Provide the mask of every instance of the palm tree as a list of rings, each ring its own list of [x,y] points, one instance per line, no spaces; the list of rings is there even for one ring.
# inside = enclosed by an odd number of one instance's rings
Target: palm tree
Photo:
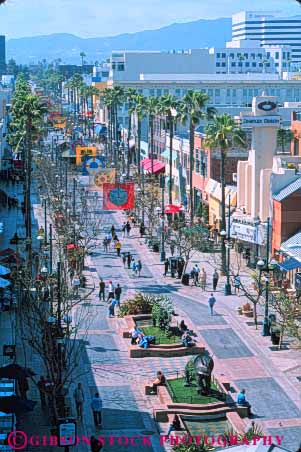
[[[179,115],[180,121],[184,124],[189,123],[189,139],[190,151],[189,158],[190,162],[189,169],[190,198],[190,221],[191,225],[193,224],[194,214],[194,205],[193,186],[193,182],[192,178],[194,166],[194,141],[195,129],[199,124],[201,119],[208,118],[212,117],[215,111],[214,109],[210,108],[205,109],[207,103],[209,99],[209,97],[206,93],[202,92],[189,90],[185,95],[180,102],[179,107]]]
[[[137,94],[134,99],[133,105],[132,106],[129,112],[130,115],[135,114],[135,115],[137,119],[137,131],[136,140],[137,144],[136,155],[136,161],[138,172],[139,177],[141,169],[140,167],[141,147],[141,127],[142,121],[145,117],[147,113],[147,101],[146,97],[141,94]]]
[[[135,103],[135,99],[137,95],[137,91],[136,90],[132,88],[128,88],[124,94],[126,102],[127,100],[128,106],[128,127],[127,148],[127,177],[129,177],[130,169],[130,159],[131,161],[130,154],[130,144],[132,124],[132,109]]]
[[[173,141],[175,124],[177,120],[177,110],[179,107],[179,103],[176,97],[170,94],[165,95],[161,96],[158,110],[160,114],[164,115],[166,123],[168,124],[169,132],[169,165],[169,204],[172,204],[172,166],[173,158],[172,160],[173,150]]]
[[[84,59],[86,56],[85,52],[81,51],[83,52],[80,52],[81,61],[82,69],[84,65]]]
[[[101,99],[106,109],[108,121],[108,135],[107,139],[108,151],[112,152],[113,140],[113,129],[114,125],[113,120],[113,99],[112,90],[108,88],[106,88],[103,92]]]
[[[211,149],[220,149],[220,169],[221,191],[221,217],[220,230],[226,230],[226,217],[225,194],[225,162],[227,153],[233,146],[238,145],[246,148],[246,139],[244,131],[240,128],[234,118],[227,114],[223,114],[223,115],[215,117],[212,123],[207,125],[205,132],[206,136],[205,144]],[[222,269],[225,274],[226,272],[226,253],[225,242],[223,239],[222,244]]]
[[[32,155],[31,151],[33,142],[36,142],[39,138],[44,115],[48,108],[42,103],[40,97],[33,95],[27,82],[20,76],[17,81],[15,91],[12,102],[12,107],[11,112],[12,120],[11,124],[12,136],[7,138],[12,144],[18,138],[17,150],[21,143],[24,151],[23,160],[25,164],[24,204],[25,210],[25,219],[28,259],[29,267],[31,270],[32,258],[32,251],[31,204],[31,182],[32,160]]]
[[[294,132],[293,134],[292,130],[288,129],[281,127],[283,128],[278,129],[277,132],[277,144],[280,148],[281,147],[282,154],[284,154],[287,146],[289,145],[294,138]]]
[[[147,98],[146,103],[146,110],[148,114],[149,124],[149,153],[151,160],[151,173],[153,176],[154,170],[154,164],[153,166],[154,160],[154,120],[158,112],[159,102],[158,98],[156,97],[152,97],[152,96]]]

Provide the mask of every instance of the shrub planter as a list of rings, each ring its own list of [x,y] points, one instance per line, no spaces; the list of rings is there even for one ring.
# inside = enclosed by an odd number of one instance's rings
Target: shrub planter
[[[151,357],[176,357],[192,355],[196,355],[201,353],[205,350],[205,346],[203,344],[199,343],[192,347],[184,347],[181,342],[179,336],[179,342],[168,344],[150,344],[149,348],[145,349],[140,347],[137,345],[130,346],[130,357],[134,358]],[[138,314],[140,315],[128,316],[124,317],[127,325],[127,329],[122,331],[122,336],[125,338],[131,338],[129,331],[136,326],[136,322],[142,320],[147,321],[148,319],[151,323],[152,315],[148,314]]]

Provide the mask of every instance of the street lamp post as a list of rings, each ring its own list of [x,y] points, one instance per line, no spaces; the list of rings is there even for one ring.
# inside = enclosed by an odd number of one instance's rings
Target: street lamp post
[[[52,266],[53,258],[52,241],[52,224],[50,224],[49,227],[49,270],[50,276],[52,273]]]
[[[45,244],[47,244],[47,200],[45,197],[44,202],[44,228],[45,240]]]
[[[162,196],[161,215],[161,246],[160,261],[163,262],[164,262],[166,257],[165,252],[164,233],[164,225],[165,205],[164,201],[165,181],[165,177],[163,174],[160,179],[162,191]]]
[[[267,276],[265,279],[265,305],[264,318],[262,332],[262,336],[269,336],[270,334],[269,315],[269,279]],[[270,226],[270,220],[268,217],[267,222],[267,234],[266,251],[266,255],[265,262],[261,258],[257,263],[257,265],[259,269],[259,284],[261,284],[261,276],[263,271],[269,274],[270,270],[269,265],[269,244],[270,230],[269,232]]]

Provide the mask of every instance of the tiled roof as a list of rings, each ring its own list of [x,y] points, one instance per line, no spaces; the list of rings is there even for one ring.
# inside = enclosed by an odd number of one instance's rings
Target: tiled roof
[[[278,194],[273,196],[273,200],[274,199],[278,201],[281,201],[288,197],[291,194],[300,189],[301,189],[301,178],[299,178],[281,190]]]
[[[280,250],[295,258],[296,259],[301,262],[301,232],[298,232],[298,233],[291,237],[287,240],[281,244]]]

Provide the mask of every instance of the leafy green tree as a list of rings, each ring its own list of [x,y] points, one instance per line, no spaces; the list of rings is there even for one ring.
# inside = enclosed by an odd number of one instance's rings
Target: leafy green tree
[[[127,88],[124,93],[125,99],[128,104],[128,127],[127,148],[127,154],[128,152],[127,159],[127,176],[129,176],[130,170],[131,155],[130,154],[130,142],[132,131],[132,110],[135,104],[135,99],[137,95],[137,91],[136,90],[132,88]]]
[[[138,170],[138,174],[140,177],[141,168],[140,168],[141,146],[141,131],[142,121],[145,117],[147,113],[146,99],[143,95],[139,94],[138,95],[134,97],[134,102],[129,111],[129,114],[133,115],[134,114],[136,116],[137,120],[137,125],[136,140],[137,144],[136,155],[136,161]]]

